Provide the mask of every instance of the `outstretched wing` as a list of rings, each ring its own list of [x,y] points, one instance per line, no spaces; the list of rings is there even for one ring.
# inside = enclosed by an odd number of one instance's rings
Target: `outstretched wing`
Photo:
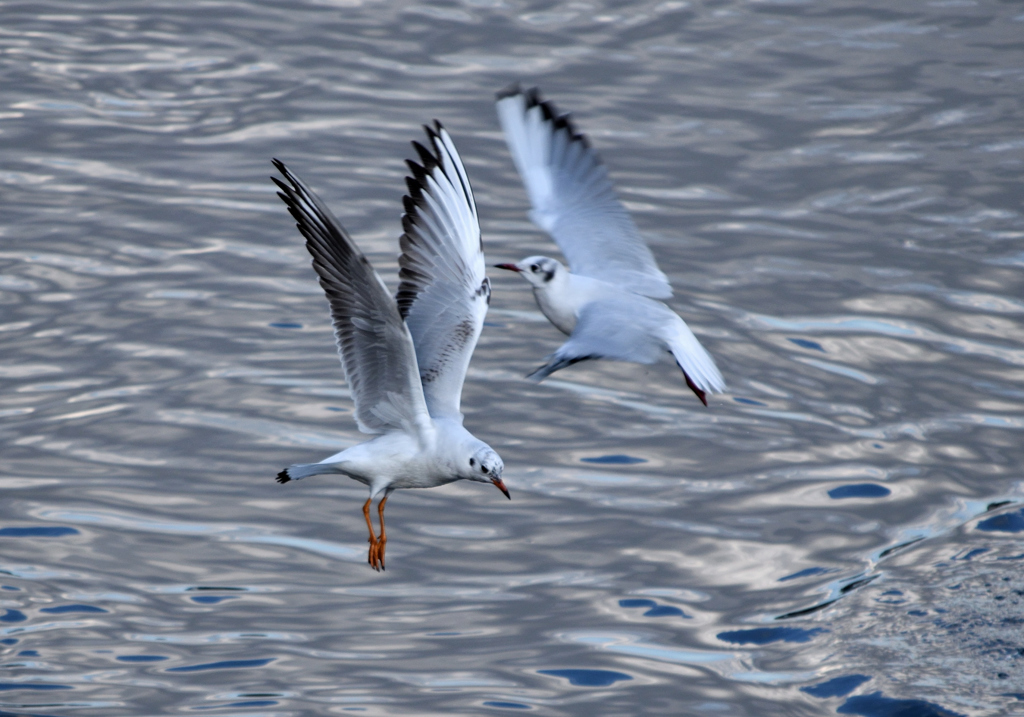
[[[486,273],[476,206],[466,171],[448,132],[436,120],[433,128],[425,126],[429,147],[413,142],[421,163],[406,161],[413,176],[407,178],[408,195],[404,197],[403,235],[401,239],[400,284],[397,296],[398,308],[413,337],[426,404],[432,417],[461,417],[460,397],[468,365],[479,336],[490,299],[490,284]]]
[[[412,338],[384,283],[338,221],[315,194],[281,162],[275,159],[273,163],[289,184],[272,178],[306,242],[306,246],[313,258],[312,264],[329,301],[340,359],[353,395],[356,422],[361,431],[372,434],[403,430],[422,439],[432,428],[423,395]]]
[[[542,101],[536,88],[525,91],[514,85],[498,94],[497,111],[513,159],[526,187],[532,205],[531,220],[551,235],[568,261],[573,273],[603,280],[642,295],[658,298],[669,298],[673,293],[666,277],[660,270],[631,217],[616,196],[605,167],[584,136],[576,133],[567,115],[558,116],[552,103]]]
[[[725,391],[725,383],[714,361],[682,319],[664,305],[637,296],[626,299],[619,297],[608,300],[598,300],[585,305],[568,340],[548,358],[547,363],[530,374],[530,378],[541,380],[556,371],[582,361],[594,359],[608,359],[647,364],[654,363],[667,351],[672,354],[685,377],[688,387],[707,405],[705,394]]]

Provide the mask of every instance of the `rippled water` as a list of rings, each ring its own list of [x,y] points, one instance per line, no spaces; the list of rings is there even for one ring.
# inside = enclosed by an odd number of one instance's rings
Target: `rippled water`
[[[0,714],[442,715],[530,711],[553,715],[996,715],[1020,709],[1024,696],[1024,488],[1019,471],[1024,420],[1024,262],[1021,4],[963,0],[924,2],[457,2],[157,3],[58,1],[0,7],[0,139],[3,143],[0,275],[3,461],[0,465]],[[493,92],[516,80],[538,85],[589,134],[678,294],[672,302],[716,357],[732,392],[702,408],[670,365],[580,364],[537,386],[522,379],[562,338],[539,314],[525,283],[496,271],[494,300],[463,396],[467,427],[502,453],[513,501],[475,484],[397,493],[389,504],[389,571],[367,568],[362,485],[323,477],[281,487],[272,478],[284,464],[312,461],[361,439],[333,349],[327,311],[300,239],[267,179],[272,155],[284,159],[325,197],[392,284],[407,144],[435,116],[452,131],[473,179],[492,263],[555,249],[526,219],[527,202],[493,115]]]

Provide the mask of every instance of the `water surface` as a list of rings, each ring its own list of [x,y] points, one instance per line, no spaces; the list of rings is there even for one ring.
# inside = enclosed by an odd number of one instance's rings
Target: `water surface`
[[[629,715],[1008,714],[1024,700],[1021,439],[1024,417],[1021,69],[1022,8],[999,2],[543,2],[471,0],[439,4],[357,2],[152,4],[54,2],[2,6],[0,121],[4,215],[0,225],[0,396],[0,711],[6,714],[462,714]],[[362,485],[323,477],[279,487],[272,479],[284,464],[317,460],[358,440],[325,306],[300,238],[268,180],[271,156],[283,159],[326,199],[393,287],[407,144],[435,117],[451,130],[474,182],[490,264],[556,250],[526,219],[527,201],[497,127],[492,94],[513,81],[538,85],[588,133],[677,293],[671,302],[717,359],[731,390],[703,409],[671,365],[579,364],[538,385],[523,379],[562,339],[538,312],[525,283],[495,270],[493,303],[464,391],[467,427],[502,453],[513,501],[478,484],[396,494],[389,504],[388,572],[367,568]]]

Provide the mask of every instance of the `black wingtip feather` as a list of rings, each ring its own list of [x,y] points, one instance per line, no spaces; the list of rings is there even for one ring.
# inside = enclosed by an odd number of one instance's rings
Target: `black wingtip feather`
[[[519,82],[514,82],[512,83],[496,93],[496,100],[499,101],[506,98],[522,94],[521,86]]]
[[[497,93],[497,100],[520,94],[524,97],[526,104],[525,109],[529,110],[535,107],[539,107],[546,122],[551,122],[555,130],[563,130],[568,133],[572,141],[579,142],[589,149],[590,143],[586,136],[577,131],[574,124],[570,113],[559,113],[553,102],[542,99],[539,88],[532,87],[524,91],[516,84]]]
[[[413,199],[420,200],[422,197],[422,187],[426,182],[429,170],[412,160],[406,160],[406,163],[413,177],[406,177],[407,188]],[[437,166],[435,161],[434,166]]]
[[[435,118],[433,121],[433,126],[429,125],[423,125],[425,131],[432,142],[439,138],[441,132],[444,128],[440,121]]]
[[[420,162],[424,171],[428,173],[439,165],[438,160],[434,153],[429,150],[417,141],[412,141],[411,144],[416,151],[420,158]],[[432,145],[435,136],[431,135]],[[436,150],[436,144],[434,149]]]
[[[291,479],[287,472],[287,469],[282,469],[284,470],[280,471],[276,478],[276,481],[281,484],[288,483]]]
[[[684,376],[687,385],[695,394],[706,408],[708,405],[705,392],[694,384],[690,377],[689,377],[684,370]]]
[[[402,218],[403,226],[403,231],[408,231],[411,224],[411,219],[409,215],[416,211],[417,204],[413,197],[408,194],[403,196],[403,209],[405,213]],[[413,186],[417,186],[411,180],[411,178],[406,178],[411,194]]]

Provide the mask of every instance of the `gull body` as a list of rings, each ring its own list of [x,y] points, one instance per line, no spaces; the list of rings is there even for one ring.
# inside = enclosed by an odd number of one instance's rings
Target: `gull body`
[[[584,136],[576,133],[567,116],[558,114],[550,103],[542,101],[536,88],[524,92],[515,86],[498,94],[497,110],[510,151],[531,201],[531,220],[551,235],[569,262],[569,268],[551,257],[537,256],[495,266],[520,273],[530,284],[539,307],[552,324],[570,338],[529,377],[539,380],[562,368],[585,360],[608,359],[650,364],[670,353],[683,373],[686,383],[706,406],[706,393],[723,391],[726,387],[716,364],[683,320],[659,299],[671,297],[672,290],[628,213],[616,196],[606,170]]]
[[[353,395],[355,421],[362,432],[377,436],[316,463],[290,465],[278,474],[280,484],[322,474],[341,474],[369,486],[369,497],[362,508],[369,532],[369,564],[383,570],[386,541],[383,512],[388,496],[396,489],[430,488],[461,480],[491,483],[509,497],[501,476],[504,467],[498,453],[463,427],[460,398],[466,371],[481,330],[490,297],[475,202],[465,169],[448,133],[435,120],[435,127],[426,127],[430,148],[413,142],[421,163],[407,162],[413,176],[407,178],[398,293],[393,300],[378,274],[321,200],[279,160],[273,162],[286,181],[273,178],[313,258],[313,266],[329,300],[339,356]],[[369,512],[373,499],[379,498],[380,537],[375,534]]]
[[[290,481],[312,475],[334,473],[347,476],[369,487],[371,499],[398,489],[431,488],[445,485],[458,480],[469,480],[477,482],[494,482],[490,476],[495,474],[499,476],[503,467],[500,457],[485,443],[474,436],[457,421],[449,419],[433,419],[432,429],[424,442],[418,437],[402,432],[391,432],[344,450],[317,463],[294,465],[285,470]],[[475,459],[471,466],[467,456]]]

